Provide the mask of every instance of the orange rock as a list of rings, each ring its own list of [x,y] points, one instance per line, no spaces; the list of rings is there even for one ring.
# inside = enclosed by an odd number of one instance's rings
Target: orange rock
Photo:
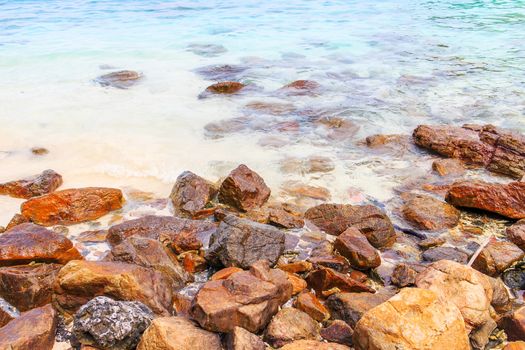
[[[223,280],[228,278],[233,274],[238,272],[243,271],[243,269],[236,267],[228,267],[220,270],[215,273],[211,276],[210,280]]]
[[[211,85],[206,88],[206,92],[217,94],[233,94],[238,92],[246,86],[242,83],[230,81],[224,81],[226,82],[221,82]]]
[[[307,261],[299,260],[301,261],[297,261],[285,264],[279,264],[277,267],[282,270],[291,273],[302,273],[310,271],[312,268],[312,263]]]
[[[295,274],[291,273],[287,273],[288,280],[289,280],[292,285],[293,289],[292,291],[292,295],[295,295],[306,289],[307,285],[306,281]]]
[[[459,222],[460,216],[460,212],[455,208],[449,204],[429,196],[423,195],[410,195],[408,199],[402,208],[402,213],[405,219],[410,222],[416,227],[423,230],[437,230],[455,227]]]
[[[335,288],[339,289],[340,291],[353,292],[376,292],[372,288],[361,282],[354,280],[348,276],[331,269],[322,267],[311,272],[307,277],[308,285],[315,290],[317,295],[321,295],[323,291],[326,291]]]
[[[504,350],[525,350],[525,342],[523,341],[515,341],[517,342],[512,342],[507,344],[503,349]]]
[[[465,173],[465,168],[463,164],[460,160],[454,159],[437,159],[432,164],[432,169],[436,172],[441,176],[455,175],[459,176]]]
[[[190,273],[202,272],[203,271],[207,268],[207,263],[205,259],[201,256],[193,252],[186,252],[182,255],[183,257],[183,266],[185,270],[186,271]]]
[[[294,304],[296,308],[306,313],[311,317],[317,321],[322,322],[328,320],[330,317],[330,313],[328,310],[319,300],[313,293],[309,292],[301,292],[298,296]]]
[[[46,170],[40,174],[27,178],[15,181],[8,182],[0,185],[0,194],[18,198],[22,198],[27,199],[32,197],[39,196],[52,192],[58,188],[63,183],[62,176],[52,170]]]

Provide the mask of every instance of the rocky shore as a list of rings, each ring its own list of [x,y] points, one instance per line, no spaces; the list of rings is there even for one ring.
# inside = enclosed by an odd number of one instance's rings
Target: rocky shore
[[[360,204],[331,203],[323,188],[290,185],[289,190],[309,201],[281,202],[256,171],[241,163],[216,184],[188,170],[180,174],[168,198],[154,198],[113,188],[98,187],[61,189],[62,176],[51,169],[24,179],[0,184],[0,194],[26,200],[0,234],[0,350],[105,349],[111,350],[198,349],[254,350],[263,349],[305,350],[476,349],[525,349],[525,181],[525,136],[489,125],[438,126],[420,124],[411,135],[371,135],[361,143],[371,151],[412,152],[417,167],[417,157],[430,156],[436,158],[428,171],[441,180],[401,184],[397,198],[387,205],[363,198]],[[99,77],[100,85],[128,88],[143,77],[138,72],[124,71]],[[299,80],[284,86],[278,93],[292,95],[315,94],[320,87],[315,81]],[[214,94],[237,94],[251,87],[227,81],[210,86],[199,96],[204,99]],[[126,218],[127,203],[146,203],[168,209],[163,215],[147,213]],[[323,171],[332,165],[323,158],[291,161],[282,167],[297,166]],[[471,170],[496,174],[498,182],[468,179],[463,175]],[[350,126],[333,120],[319,122],[330,124],[334,138]],[[94,228],[73,236],[68,228],[83,223]],[[273,108],[279,115],[283,106],[260,105],[253,108]],[[95,247],[105,247],[95,255],[90,255]]]

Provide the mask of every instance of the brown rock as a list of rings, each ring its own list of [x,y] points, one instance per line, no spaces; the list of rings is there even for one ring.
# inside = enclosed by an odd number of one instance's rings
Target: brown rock
[[[0,235],[0,266],[6,266],[22,264],[33,262],[58,263],[63,264],[71,260],[82,259],[82,257],[71,241],[61,234],[46,229],[40,226],[29,223],[16,226]]]
[[[511,266],[515,262],[522,259],[525,255],[523,251],[516,245],[510,242],[502,241],[490,242],[480,253],[472,265],[473,268],[487,275],[494,277],[498,275]]]
[[[182,317],[162,317],[154,319],[150,326],[146,330],[143,334],[140,342],[137,347],[137,350],[221,350],[222,348],[219,335],[201,329],[189,320]]]
[[[326,136],[328,139],[345,141],[351,139],[359,130],[360,126],[347,118],[334,116],[322,116],[316,120],[315,119],[315,124],[318,124],[326,130]]]
[[[321,303],[313,293],[306,291],[299,294],[294,304],[294,307],[306,313],[311,317],[317,321],[322,322],[328,320],[330,317],[330,313],[326,307]]]
[[[282,87],[279,91],[282,91],[289,95],[307,95],[314,94],[320,87],[319,83],[315,81],[309,80],[298,80],[290,83]]]
[[[425,230],[439,230],[453,227],[457,225],[460,218],[460,214],[458,210],[452,206],[446,203],[429,196],[415,195],[410,198],[404,205],[402,208],[402,212],[405,219],[412,223],[417,228]]]
[[[0,184],[0,195],[8,195],[12,197],[28,199],[32,197],[40,196],[54,191],[63,183],[62,176],[52,170],[45,170],[40,174],[27,178]]]
[[[374,292],[374,289],[359,281],[354,280],[349,276],[328,268],[322,267],[311,272],[306,278],[309,287],[314,289],[317,295],[322,295],[323,291],[327,291],[333,288],[338,288],[339,291],[348,292]]]
[[[199,176],[189,171],[186,171],[179,175],[170,195],[176,215],[186,217],[193,218],[198,217],[200,212],[202,212],[217,193],[217,188],[211,183]]]
[[[204,271],[208,267],[206,259],[198,254],[197,254],[193,252],[187,252],[183,254],[183,264],[184,270],[188,272],[189,273],[195,273]]]
[[[41,156],[45,155],[49,153],[49,150],[43,147],[32,147],[31,149],[31,153],[35,155]]]
[[[175,236],[172,241],[169,245],[172,250],[178,254],[188,251],[196,251],[202,248],[202,242],[198,239],[196,231],[183,231]]]
[[[127,70],[118,71],[109,73],[101,76],[95,79],[95,81],[102,86],[106,86],[118,88],[122,89],[126,89],[132,86],[142,78],[142,74],[135,71]]]
[[[506,229],[507,238],[513,243],[519,247],[523,250],[525,250],[525,220],[521,220]]]
[[[342,273],[347,273],[350,267],[347,260],[344,257],[337,255],[338,256],[330,255],[328,256],[319,256],[311,257],[307,260],[312,263],[314,269],[319,269],[317,268],[324,267],[329,268]]]
[[[280,170],[284,173],[297,173],[301,174],[322,173],[327,173],[332,171],[335,169],[335,165],[333,161],[328,157],[322,156],[311,156],[303,158],[290,157],[283,159],[281,162]]]
[[[277,267],[282,270],[287,272],[294,273],[302,273],[310,271],[312,268],[312,263],[307,261],[301,260],[297,261],[296,261],[289,263],[283,264],[279,263]]]
[[[468,254],[465,253],[456,248],[450,247],[445,247],[439,246],[441,247],[434,247],[427,250],[422,254],[424,260],[432,262],[443,260],[449,260],[457,262],[465,265],[468,261]]]
[[[136,265],[118,262],[71,261],[61,269],[54,287],[54,293],[53,300],[56,307],[67,315],[72,315],[83,305],[94,297],[104,295],[116,300],[133,301],[140,301],[149,307],[157,315],[170,315],[172,308],[172,300],[173,296],[171,286],[172,281],[162,273]]]
[[[466,181],[453,184],[446,195],[446,199],[450,204],[461,207],[474,208],[496,213],[514,219],[520,219],[525,218],[525,182],[514,182],[507,184],[498,184],[479,181]]]
[[[320,340],[320,328],[317,322],[305,313],[294,308],[284,308],[277,313],[272,319],[265,331],[264,340],[272,346],[275,347],[281,347],[288,343],[301,339],[314,340]]]
[[[285,194],[293,197],[302,198],[306,197],[312,199],[325,201],[331,199],[330,191],[323,187],[314,186],[308,185],[292,182],[287,182],[283,185]]]
[[[339,320],[335,320],[327,327],[322,329],[320,333],[323,339],[328,340],[326,341],[352,346],[353,344],[352,338],[353,334],[353,330],[346,322]]]
[[[463,164],[460,160],[456,159],[437,159],[432,164],[432,169],[441,176],[459,176],[465,174],[465,168]]]
[[[396,236],[393,225],[388,217],[377,207],[370,205],[359,206],[335,204],[322,204],[306,210],[305,218],[311,221],[318,227],[329,234],[338,235],[345,231],[349,227],[353,226],[360,230],[374,247],[379,248],[389,246],[393,244]]]
[[[503,349],[504,350],[525,350],[525,342],[523,341],[519,341],[515,342],[512,342],[507,344]]]
[[[232,275],[235,273],[239,272],[244,271],[243,269],[236,267],[228,267],[220,270],[211,276],[210,280],[214,281],[217,280],[222,280],[227,279]]]
[[[415,284],[416,277],[418,272],[412,268],[407,264],[403,263],[399,263],[395,268],[391,277],[391,282],[396,286],[401,288],[409,286]]]
[[[78,242],[82,242],[87,243],[85,242],[94,243],[100,243],[105,242],[107,237],[108,231],[106,230],[95,230],[91,231],[87,231],[80,233],[76,239]]]
[[[55,340],[55,333],[57,325],[57,319],[55,310],[48,303],[48,305],[26,312],[10,322],[5,326],[0,329],[0,350],[52,350]]]
[[[270,208],[269,210],[268,223],[277,227],[280,227],[288,229],[297,228],[302,228],[304,225],[304,220],[296,214],[289,211],[283,208]]]
[[[265,350],[265,345],[263,341],[259,337],[243,328],[239,327],[235,327],[234,330],[226,335],[226,350]]]
[[[232,81],[224,81],[226,82],[221,82],[214,84],[211,85],[206,88],[206,92],[216,94],[233,94],[238,92],[245,87],[245,85],[241,83]]]
[[[431,237],[424,239],[419,242],[418,243],[419,247],[426,249],[433,247],[440,246],[446,242],[446,241],[444,238],[440,237]]]
[[[307,288],[307,284],[306,281],[295,274],[291,273],[287,273],[287,277],[289,281],[292,285],[292,295],[296,295],[303,291],[303,290]]]
[[[329,343],[313,340],[297,340],[282,347],[280,350],[351,350],[350,348],[344,345],[333,343]]]
[[[257,332],[264,328],[271,318],[278,310],[279,306],[291,298],[292,286],[286,277],[286,273],[278,269],[270,269],[267,262],[260,261],[253,265],[250,270],[235,273],[225,280],[208,281],[198,292],[194,299],[191,311],[192,318],[197,320],[202,327],[208,330],[218,332],[230,332],[237,326],[242,327],[251,332]]]
[[[6,231],[18,225],[29,222],[29,220],[22,215],[20,214],[15,214],[8,224],[5,229]]]
[[[522,306],[508,315],[502,318],[498,324],[500,328],[504,329],[507,335],[508,340],[521,340],[525,339],[525,306]]]
[[[21,311],[25,311],[51,303],[53,291],[53,286],[59,270],[63,266],[56,264],[33,264],[31,265],[25,265],[6,267],[0,267],[0,296]]]
[[[242,211],[246,211],[252,209],[262,206],[269,198],[271,191],[260,176],[245,165],[241,164],[229,174],[227,178],[222,183],[219,192],[219,202],[230,205]]]
[[[21,213],[31,221],[44,226],[61,225],[69,225],[97,219],[114,210],[121,209],[123,200],[122,193],[119,189],[103,188],[83,188],[79,189],[71,189],[54,192],[46,195],[28,200],[21,205]]]
[[[371,148],[379,148],[395,146],[398,148],[400,147],[405,148],[409,148],[410,140],[409,136],[400,134],[388,134],[390,135],[382,134],[369,135],[371,136],[366,137],[366,145]]]
[[[334,246],[335,248],[340,254],[348,259],[352,267],[361,270],[365,270],[377,267],[381,264],[381,259],[376,249],[370,244],[365,236],[355,227],[350,227],[339,235],[335,241]]]
[[[470,346],[464,323],[461,314],[455,305],[442,300],[433,291],[415,288],[404,288],[398,294],[387,301],[370,310],[360,319],[355,328],[353,338],[355,350],[384,349],[426,350],[441,349],[469,350]]]

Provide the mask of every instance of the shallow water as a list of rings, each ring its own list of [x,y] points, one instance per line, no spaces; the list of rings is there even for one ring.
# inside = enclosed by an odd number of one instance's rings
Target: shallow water
[[[165,198],[181,171],[190,170],[216,181],[239,163],[245,163],[262,175],[278,199],[291,181],[329,188],[333,202],[359,202],[366,198],[383,202],[393,196],[393,188],[430,170],[430,158],[372,152],[357,143],[366,136],[378,133],[409,133],[421,123],[489,123],[525,132],[525,1],[297,1],[286,3],[279,1],[46,1],[10,0],[0,2],[0,181],[24,177],[51,167],[65,177],[64,187],[96,185],[139,188]],[[225,64],[242,68],[238,72],[220,78],[234,78],[258,87],[238,96],[198,99],[198,95],[212,82],[203,75],[203,67]],[[143,81],[127,90],[100,87],[92,81],[98,76],[117,69],[132,69],[144,73]],[[315,79],[323,87],[313,96],[288,96],[275,90],[296,79]],[[310,172],[301,166],[283,171],[290,157],[301,158],[320,155],[331,159],[329,170]],[[334,136],[314,120],[320,117],[341,117],[360,129]],[[253,101],[292,104],[288,112],[272,115],[244,107]],[[6,224],[22,201],[1,197],[0,224]],[[210,124],[232,119],[237,120],[236,129],[210,133]],[[34,146],[48,147],[50,154],[39,158],[28,151]]]

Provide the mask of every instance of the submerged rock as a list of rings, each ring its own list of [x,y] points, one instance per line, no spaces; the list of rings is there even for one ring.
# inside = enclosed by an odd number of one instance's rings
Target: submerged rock
[[[216,83],[207,87],[204,92],[199,95],[199,98],[203,98],[212,95],[225,95],[225,94],[229,95],[237,93],[243,89],[245,85],[239,82],[229,81],[222,82]]]
[[[270,190],[262,178],[256,173],[245,165],[243,164],[234,169],[222,183],[219,192],[219,202],[230,205],[242,211],[246,211],[252,209],[260,207],[267,202],[271,192]]]
[[[217,193],[217,188],[211,183],[199,176],[189,171],[186,171],[179,175],[170,195],[171,200],[173,204],[176,215],[192,218],[197,217],[202,212]]]
[[[280,91],[284,92],[289,95],[309,95],[314,94],[320,89],[320,85],[318,82],[311,80],[298,80],[290,83],[282,87]]]
[[[215,57],[227,52],[227,50],[223,45],[209,44],[192,44],[188,45],[187,50],[197,55],[205,57]]]
[[[120,350],[128,350],[135,349],[139,341],[142,334],[150,324],[154,317],[153,312],[146,306],[139,302],[132,302],[116,301],[103,296],[99,296],[91,300],[80,308],[75,315],[72,331],[77,341],[84,345],[89,345],[105,349]]]
[[[34,197],[50,193],[57,189],[63,182],[61,175],[52,170],[45,170],[40,174],[27,178],[0,184],[0,195],[8,195],[12,197],[28,199]]]
[[[464,174],[466,170],[463,164],[460,160],[456,159],[437,159],[432,164],[432,169],[441,176],[459,176]]]
[[[265,341],[274,347],[278,348],[296,340],[306,339],[313,340],[320,340],[320,328],[317,322],[305,313],[294,308],[284,308],[277,313],[272,319],[266,329],[264,337]]]
[[[113,87],[121,89],[126,89],[132,86],[138,82],[142,78],[142,74],[135,71],[127,70],[118,71],[109,73],[98,77],[94,81],[102,86],[106,86]]]
[[[460,215],[459,211],[451,205],[429,196],[419,195],[415,195],[410,197],[401,209],[403,214],[404,218],[413,224],[419,229],[426,230],[438,230],[455,227],[459,223]]]

